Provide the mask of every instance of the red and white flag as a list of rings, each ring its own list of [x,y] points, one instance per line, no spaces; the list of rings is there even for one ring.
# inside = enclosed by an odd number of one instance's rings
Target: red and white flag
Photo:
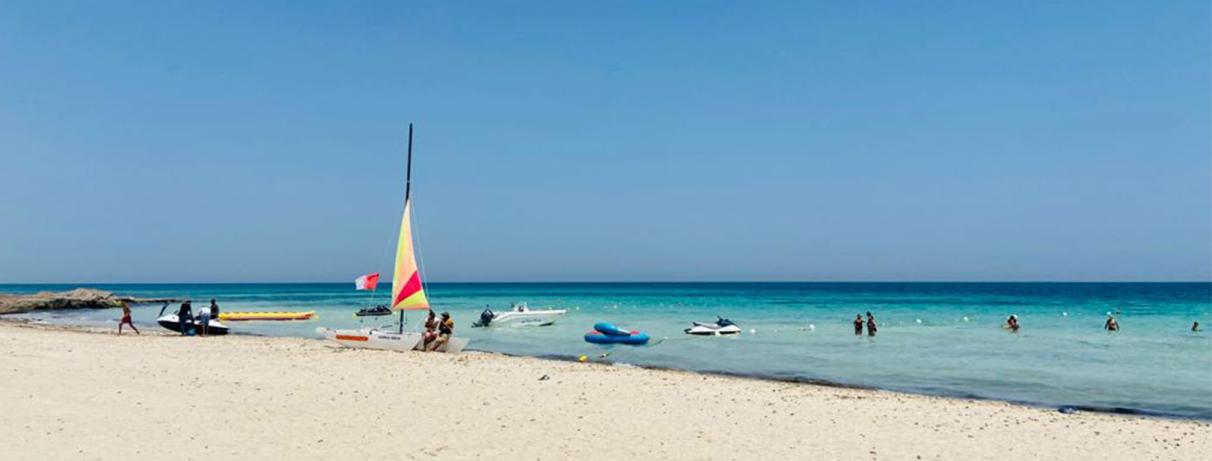
[[[371,274],[363,275],[355,279],[356,290],[374,290],[376,289],[380,274],[378,273],[373,273]]]

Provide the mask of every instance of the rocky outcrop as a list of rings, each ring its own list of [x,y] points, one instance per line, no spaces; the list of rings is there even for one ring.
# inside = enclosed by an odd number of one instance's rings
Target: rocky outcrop
[[[85,288],[79,288],[65,292],[42,292],[34,294],[0,294],[0,314],[20,313],[34,310],[49,309],[115,308],[120,307],[122,301],[139,301],[131,299],[119,297],[110,292],[101,290]]]

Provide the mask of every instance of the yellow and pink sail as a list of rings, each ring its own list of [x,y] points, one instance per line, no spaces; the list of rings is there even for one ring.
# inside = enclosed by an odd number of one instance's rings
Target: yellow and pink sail
[[[406,200],[400,231],[395,261],[392,289],[392,309],[399,310],[420,310],[429,309],[429,304],[421,280],[415,255],[411,229],[411,200]]]

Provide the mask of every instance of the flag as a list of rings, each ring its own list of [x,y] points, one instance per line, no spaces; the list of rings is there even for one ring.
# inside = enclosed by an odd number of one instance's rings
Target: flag
[[[356,290],[375,290],[379,279],[379,273],[373,273],[371,274],[363,275],[355,279],[355,284]]]

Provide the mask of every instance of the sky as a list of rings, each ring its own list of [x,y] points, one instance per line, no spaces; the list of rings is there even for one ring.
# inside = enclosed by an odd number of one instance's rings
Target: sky
[[[413,198],[424,274],[431,281],[1127,281],[1212,280],[1212,9],[1206,1],[1130,2],[643,2],[403,2],[125,2],[5,1],[0,9],[0,283],[346,281],[368,271],[390,273],[403,199],[407,123],[415,123]]]

